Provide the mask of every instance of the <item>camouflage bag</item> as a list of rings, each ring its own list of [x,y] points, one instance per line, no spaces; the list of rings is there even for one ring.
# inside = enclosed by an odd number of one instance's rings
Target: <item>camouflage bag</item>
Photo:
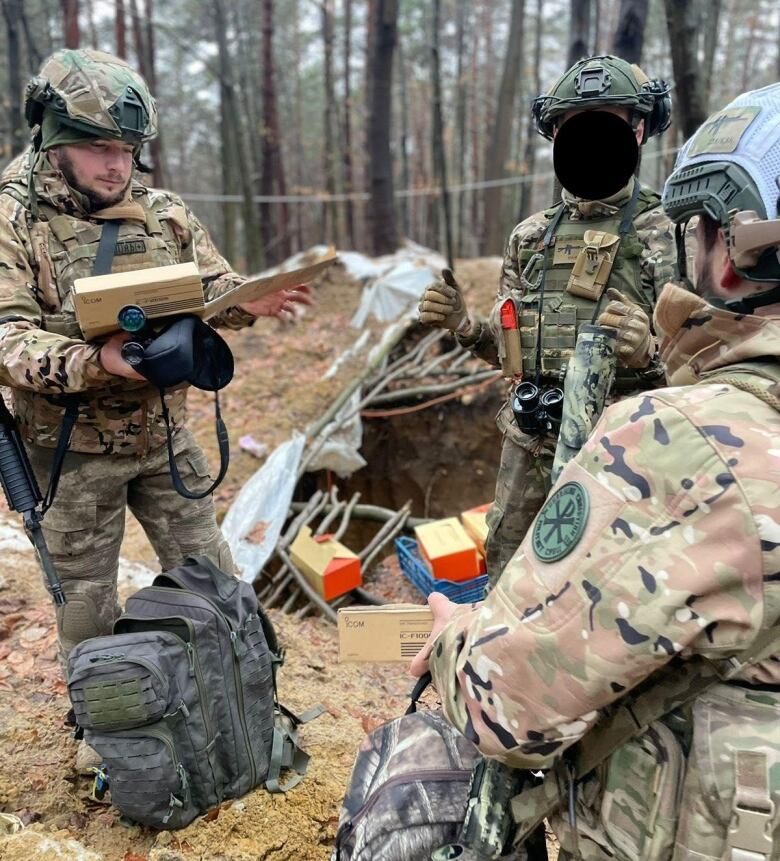
[[[464,819],[473,769],[482,758],[475,746],[455,729],[439,712],[423,711],[405,715],[378,728],[367,736],[358,753],[340,816],[336,842],[331,861],[428,861],[434,851],[443,845],[456,842]]]
[[[287,790],[304,775],[309,757],[297,746],[297,726],[322,712],[318,708],[299,718],[276,702],[275,672],[283,660],[271,622],[263,614],[251,585],[223,573],[207,557],[197,557],[157,577],[152,586],[140,590],[127,600],[126,613],[115,622],[113,635],[89,639],[75,646],[69,657],[69,691],[78,723],[84,730],[84,739],[102,755],[114,805],[131,819],[160,829],[180,828],[225,798],[240,796],[263,782],[270,791]],[[292,768],[296,774],[286,786],[279,785],[281,768]]]

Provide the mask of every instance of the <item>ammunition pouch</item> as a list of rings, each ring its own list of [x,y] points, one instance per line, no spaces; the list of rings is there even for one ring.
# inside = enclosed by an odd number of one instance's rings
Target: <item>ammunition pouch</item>
[[[597,302],[601,297],[608,281],[620,242],[619,236],[604,231],[586,230],[583,237],[584,244],[575,261],[566,289],[567,293]]]

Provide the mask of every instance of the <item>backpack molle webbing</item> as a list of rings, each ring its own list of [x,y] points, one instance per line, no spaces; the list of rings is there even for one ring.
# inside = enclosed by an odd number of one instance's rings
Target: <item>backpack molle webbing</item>
[[[223,573],[207,557],[197,557],[157,577],[152,586],[140,590],[128,600],[125,614],[115,623],[113,635],[87,640],[75,647],[69,658],[69,691],[79,725],[83,727],[85,740],[103,756],[114,804],[133,820],[158,828],[179,828],[226,798],[242,795],[263,782],[270,791],[285,791],[302,779],[309,758],[297,745],[297,726],[323,712],[319,706],[299,718],[277,702],[275,675],[283,660],[271,623],[261,611],[251,585]],[[292,768],[296,773],[286,786],[279,783],[281,769]]]

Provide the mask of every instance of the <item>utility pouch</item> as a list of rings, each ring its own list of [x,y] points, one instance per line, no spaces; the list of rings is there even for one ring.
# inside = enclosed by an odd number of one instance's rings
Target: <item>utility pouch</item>
[[[670,858],[676,830],[680,799],[685,771],[685,760],[682,748],[676,736],[664,723],[656,721],[642,734],[623,745],[611,756],[607,764],[600,818],[604,832],[615,855],[621,861],[666,861]]]
[[[588,230],[584,234],[584,245],[577,256],[566,289],[568,293],[594,301],[598,301],[608,281],[620,242],[620,236],[602,231]]]
[[[732,861],[739,858],[754,861],[770,861],[777,858],[780,850],[780,788],[776,774],[780,751],[780,692],[759,690],[730,684],[717,684],[698,698],[693,709],[693,741],[681,804],[681,817],[675,845],[674,861]]]

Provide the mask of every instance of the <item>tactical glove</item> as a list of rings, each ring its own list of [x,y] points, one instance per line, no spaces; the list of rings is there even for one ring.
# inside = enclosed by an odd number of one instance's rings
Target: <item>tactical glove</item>
[[[650,363],[655,352],[655,339],[651,332],[649,318],[643,309],[628,299],[615,288],[608,288],[606,295],[610,300],[606,307],[597,320],[597,325],[617,329],[616,351],[619,362],[627,368],[636,369],[646,368]]]
[[[440,328],[444,328],[460,334],[468,333],[471,323],[460,288],[455,280],[451,270],[445,268],[442,272],[443,280],[435,283],[426,289],[419,304],[419,318],[421,323]]]

